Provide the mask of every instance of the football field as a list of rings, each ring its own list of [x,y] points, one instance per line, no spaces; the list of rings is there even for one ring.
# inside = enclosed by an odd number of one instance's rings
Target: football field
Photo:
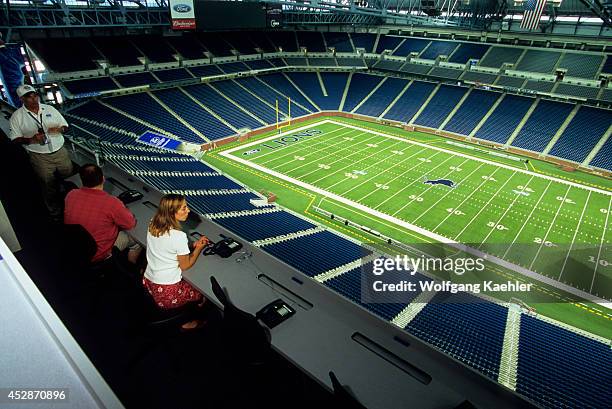
[[[331,120],[325,120],[284,133],[272,136],[220,152],[222,156],[314,192],[322,198],[318,204],[322,208],[332,205],[334,213],[348,212],[361,215],[372,224],[367,226],[406,243],[406,236],[397,232],[410,232],[434,242],[463,243],[498,260],[511,263],[521,273],[533,272],[601,299],[612,300],[612,221],[609,216],[612,202],[611,182],[602,178],[598,187],[538,173],[521,159],[512,155],[500,156],[493,152],[451,149],[449,142],[438,138],[431,142],[410,140],[394,134]]]

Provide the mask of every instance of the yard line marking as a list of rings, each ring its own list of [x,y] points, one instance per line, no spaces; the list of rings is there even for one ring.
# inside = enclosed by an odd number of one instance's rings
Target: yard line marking
[[[434,188],[434,185],[429,185],[425,190],[417,195],[398,210],[392,215],[398,214],[408,206],[415,201],[420,197],[429,191]],[[454,189],[446,189],[448,190],[442,197],[435,202],[437,203],[443,198],[450,193]],[[442,178],[447,178],[451,173],[456,172],[451,169],[450,171],[444,174]],[[456,167],[462,167],[468,159],[465,159],[462,163]],[[417,220],[413,220],[413,224],[414,222]],[[432,206],[427,210],[431,209]],[[470,174],[474,172],[473,170]],[[478,168],[480,168],[481,164]],[[462,181],[466,179],[464,178]],[[423,215],[423,213],[420,214]]]
[[[403,176],[410,171],[415,168],[422,164],[427,163],[428,162],[420,162],[401,173],[395,177],[385,183],[390,183]],[[374,189],[358,200],[359,203],[371,195],[379,191],[382,187],[377,187],[379,188]],[[393,197],[400,193],[421,179],[415,179],[409,184],[405,186],[393,195],[391,196]],[[432,171],[443,165],[447,161],[453,157],[449,157],[443,161],[439,164],[430,170]],[[429,157],[428,159],[436,157],[435,156],[439,153],[435,153],[435,154]],[[374,208],[379,208],[382,203],[380,203]]]
[[[511,179],[515,176],[516,172],[515,172],[509,177],[508,177],[505,183],[499,188],[495,194],[491,196],[487,202],[483,205],[477,213],[463,228],[454,238],[454,240],[458,240],[460,236],[476,219],[482,212],[491,202],[505,186],[509,183]]]
[[[411,185],[415,183],[416,180],[398,191],[374,207],[374,209],[378,209],[385,203],[393,198],[397,195],[401,193],[404,189]],[[398,176],[399,177],[423,164],[428,162],[420,162],[420,161],[414,165],[406,170]],[[381,188],[378,188],[373,191],[364,196],[357,201],[361,201],[371,194],[376,192]],[[444,163],[451,158],[448,158],[442,162],[430,170],[436,169],[444,164]],[[427,158],[428,160],[433,158],[439,154],[439,152],[437,152]],[[388,183],[392,182],[393,180],[397,179],[397,177],[393,179],[387,182]],[[421,152],[423,151],[418,151]]]
[[[601,256],[601,252],[603,247],[605,235],[607,228],[609,218],[610,210],[612,202],[612,198],[611,198],[608,205],[604,227],[601,238],[601,240],[598,253],[594,272],[589,292],[592,292],[593,287],[596,275],[600,260]]]
[[[542,200],[552,183],[552,179],[548,184],[544,191],[533,208],[519,231],[516,235],[511,243],[504,253],[502,257],[505,260],[506,256],[518,238],[525,227],[528,223],[536,209]]]
[[[357,185],[342,194],[347,193],[356,188],[381,175],[385,171],[373,175]],[[382,159],[369,165],[361,170],[366,170],[379,164],[389,158],[382,158]],[[338,171],[345,169],[352,166],[357,163],[362,162],[370,157],[366,157],[354,163],[339,169]],[[324,188],[329,189],[334,186],[347,180],[346,179],[342,179]],[[394,167],[406,160],[413,157],[423,150],[421,150],[406,158],[402,160],[393,166]],[[395,146],[401,142],[397,142],[397,143],[386,148],[376,153],[377,154]],[[413,148],[409,146],[403,149],[402,152],[408,149]]]
[[[516,195],[514,199],[510,205],[496,222],[495,225],[499,224],[514,205],[519,198],[524,196],[517,194]],[[495,226],[493,226],[487,235],[482,241],[482,242],[478,248],[480,249],[485,243],[486,241],[495,230]],[[533,175],[532,175],[525,185],[522,191],[524,191],[529,185],[535,176]]]
[[[528,268],[531,270],[535,262],[539,255],[544,244],[547,239],[549,234],[553,227],[557,217],[561,210],[564,204],[568,194],[571,189],[571,186],[568,186],[568,188],[564,196],[562,201],[561,199],[561,203],[557,210],[553,219],[549,226],[547,231],[544,237],[543,237],[537,252],[533,259]]]
[[[295,168],[288,171],[289,172],[293,172],[298,169],[305,166],[317,161],[323,161],[330,157],[337,155],[342,151],[349,150],[355,147],[351,145],[347,145],[346,147],[333,152],[328,155],[321,157],[319,157],[312,161],[307,162]],[[367,147],[355,151],[347,156],[336,159],[328,164],[331,165],[354,155],[360,154],[369,149],[369,147],[365,146]],[[313,173],[322,170],[317,167],[309,172],[299,177],[303,178]],[[371,141],[374,137],[367,139],[361,142],[363,143]],[[321,179],[328,177],[336,173],[335,171],[334,173],[325,175]]]
[[[589,192],[584,206],[581,214],[579,220],[578,224],[576,228],[572,239],[567,253],[562,266],[558,279],[560,281],[566,265],[568,259],[575,241],[586,209],[591,195],[591,192]]]
[[[481,182],[479,186],[475,189],[466,197],[464,199],[459,205],[455,206],[455,210],[459,208],[470,198],[485,184],[486,184],[499,169],[500,168],[495,168],[495,170],[485,179]],[[450,213],[432,230],[437,231],[440,226],[453,214],[451,213]]]
[[[275,156],[270,159],[257,163],[263,164],[267,164],[289,156],[293,155],[306,149],[311,149],[316,146],[323,145],[329,142],[333,142],[333,143],[323,149],[331,147],[346,141],[341,139],[335,142],[334,139],[350,133],[352,131],[343,130],[342,128],[338,128],[327,133],[323,133],[309,138],[304,142],[312,141],[313,139],[323,135],[329,136],[331,134],[341,130],[344,131],[330,139],[317,140],[312,146],[307,143],[293,144],[286,145],[282,147],[274,149],[267,153],[253,158],[255,161],[265,156],[273,153],[277,153],[281,150],[288,148],[299,148],[294,150],[289,149],[289,152],[282,155]]]

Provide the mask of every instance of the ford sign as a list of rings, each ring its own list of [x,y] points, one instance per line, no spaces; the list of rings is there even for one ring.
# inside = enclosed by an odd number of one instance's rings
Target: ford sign
[[[185,4],[176,4],[175,6],[174,4],[173,10],[177,12],[178,13],[186,13],[190,12],[192,8],[189,5]]]

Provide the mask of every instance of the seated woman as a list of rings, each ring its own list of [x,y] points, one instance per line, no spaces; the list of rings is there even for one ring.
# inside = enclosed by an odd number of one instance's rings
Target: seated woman
[[[201,307],[205,300],[202,294],[182,278],[182,272],[187,270],[195,264],[203,248],[209,242],[206,237],[200,238],[194,245],[193,252],[189,250],[187,235],[181,230],[180,223],[185,221],[190,211],[188,207],[184,196],[176,194],[167,194],[161,200],[157,211],[149,225],[147,236],[147,266],[144,274],[143,283],[154,300],[157,306],[163,309],[177,308],[191,302],[198,302]],[[203,325],[203,321],[196,320],[183,324],[182,328],[186,330],[197,328]]]

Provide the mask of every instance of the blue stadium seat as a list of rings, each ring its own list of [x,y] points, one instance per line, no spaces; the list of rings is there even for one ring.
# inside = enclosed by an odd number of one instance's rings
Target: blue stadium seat
[[[117,89],[119,88],[113,80],[109,77],[100,77],[96,78],[91,78],[68,81],[64,81],[63,83],[70,93],[74,95],[88,93]]]
[[[474,89],[455,113],[450,120],[444,127],[445,130],[465,135],[469,135],[472,131],[482,119],[497,100],[501,94],[498,93]]]
[[[476,132],[475,137],[492,141],[499,143],[505,143],[521,121],[533,103],[535,99],[507,94],[504,98],[480,129]]]
[[[254,77],[237,78],[235,81],[255,94],[273,106],[276,106],[276,102],[278,101],[278,107],[281,113],[288,114],[289,109],[288,106],[288,100],[286,96],[280,94],[256,78]],[[297,117],[309,114],[311,112],[295,104],[291,104],[291,117]]]
[[[163,82],[175,81],[179,80],[190,79],[194,78],[188,71],[182,68],[172,69],[155,71],[154,74]]]
[[[348,33],[336,32],[324,32],[323,35],[325,39],[328,48],[334,48],[336,52],[355,52],[351,44]]]
[[[349,112],[353,110],[356,106],[359,103],[382,81],[383,77],[366,74],[357,73],[353,74],[349,89],[347,93],[343,109],[344,111]]]
[[[454,108],[463,96],[467,90],[467,88],[445,85],[441,85],[437,93],[435,94],[421,113],[413,122],[418,125],[422,125],[432,128],[438,128]]]
[[[114,77],[117,82],[123,87],[131,87],[147,85],[153,83],[158,83],[158,80],[152,76],[150,72],[139,72],[130,74],[118,75]]]
[[[588,155],[612,123],[612,111],[595,108],[587,106],[582,106],[579,110],[563,133],[548,154],[577,162],[583,162]]]
[[[276,212],[220,218],[213,220],[217,223],[243,238],[249,241],[260,240],[273,237],[282,236],[292,233],[310,229],[315,227],[315,225],[305,220],[284,211]]]
[[[438,41],[434,40],[420,55],[419,57],[425,59],[436,59],[438,56],[443,55],[450,56],[457,47],[458,47],[459,43],[455,42],[443,41]]]
[[[423,51],[427,47],[431,41],[430,40],[414,38],[407,38],[395,51],[392,55],[401,56],[407,56],[413,52],[419,53]]]
[[[398,95],[407,84],[409,80],[397,78],[387,78],[385,82],[360,106],[356,113],[369,116],[378,117]]]
[[[480,60],[483,56],[488,50],[490,46],[486,44],[472,43],[461,43],[457,49],[452,55],[449,60],[449,62],[458,63],[462,64],[466,63],[471,59],[475,59]]]
[[[276,113],[274,109],[263,102],[256,97],[247,92],[235,82],[231,80],[224,80],[226,81],[213,82],[211,85],[224,94],[243,107],[247,109],[268,124],[276,123]]]
[[[556,133],[573,108],[573,106],[569,104],[545,100],[540,100],[535,109],[511,145],[521,148],[537,152],[543,151],[552,138]]]
[[[269,85],[277,91],[289,97],[293,102],[297,102],[311,111],[315,112],[319,110],[309,102],[300,91],[293,86],[282,73],[275,73],[273,74],[261,75],[257,77],[264,82]]]
[[[404,93],[384,116],[385,118],[402,122],[409,122],[422,105],[427,99],[436,86],[434,83],[414,81]]]

